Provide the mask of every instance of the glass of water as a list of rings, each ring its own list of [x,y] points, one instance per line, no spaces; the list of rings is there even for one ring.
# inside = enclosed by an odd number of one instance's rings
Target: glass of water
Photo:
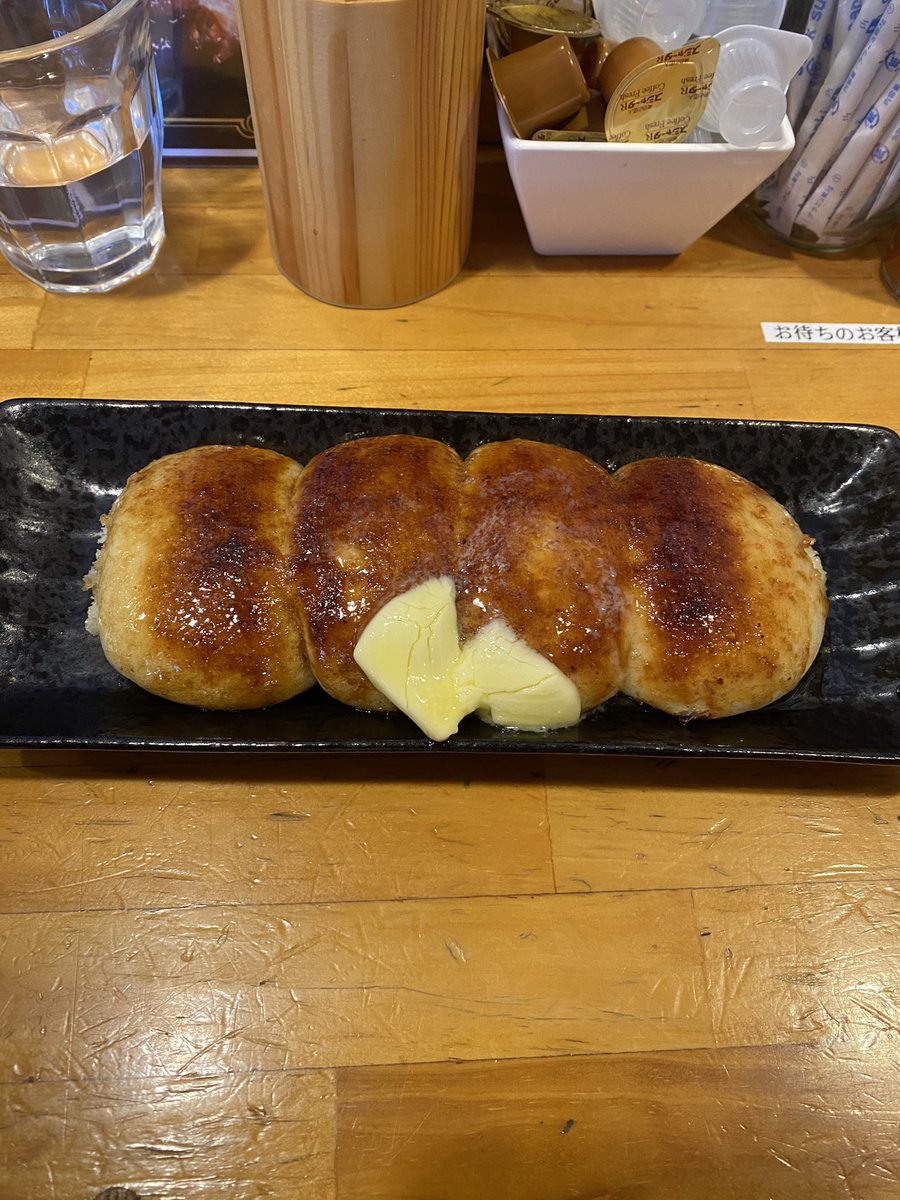
[[[47,291],[75,293],[107,292],[151,268],[165,235],[161,199],[162,109],[151,47],[149,0],[9,0],[0,5],[0,250],[13,267]]]

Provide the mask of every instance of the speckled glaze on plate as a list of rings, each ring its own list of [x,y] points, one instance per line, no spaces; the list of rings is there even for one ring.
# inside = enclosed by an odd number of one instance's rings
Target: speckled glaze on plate
[[[567,415],[528,415],[195,403],[23,399],[0,404],[0,580],[0,663],[4,683],[0,705],[0,746],[296,752],[330,751],[535,752],[900,761],[900,439],[890,430],[870,426]],[[790,696],[758,712],[720,721],[685,723],[617,696],[576,728],[544,734],[509,733],[468,718],[450,741],[434,746],[405,716],[359,714],[315,690],[265,711],[216,713],[184,708],[149,695],[116,675],[83,625],[89,598],[80,584],[95,555],[100,514],[107,511],[129,475],[156,457],[203,443],[254,444],[304,459],[346,438],[410,432],[447,441],[463,455],[484,441],[519,436],[554,442],[583,452],[611,469],[653,454],[688,454],[720,464],[751,479],[785,505],[816,542],[828,574],[831,608],[823,649],[808,675]]]

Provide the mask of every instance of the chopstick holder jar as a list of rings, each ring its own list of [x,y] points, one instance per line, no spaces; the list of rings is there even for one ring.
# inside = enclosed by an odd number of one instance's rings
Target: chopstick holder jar
[[[385,308],[412,303],[445,287],[460,270],[469,251],[485,17],[483,0],[239,0],[243,50],[273,258],[284,276],[314,298],[345,307]]]
[[[783,27],[807,34],[813,43],[810,55],[787,89],[787,113],[795,133],[795,148],[782,165],[744,202],[743,212],[754,226],[791,248],[814,254],[836,254],[861,246],[900,218],[900,7],[888,0],[863,0],[854,7],[835,0],[804,0],[788,7]]]

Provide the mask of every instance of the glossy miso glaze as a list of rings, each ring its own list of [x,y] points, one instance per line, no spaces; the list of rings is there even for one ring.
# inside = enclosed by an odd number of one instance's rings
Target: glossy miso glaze
[[[288,457],[253,447],[206,446],[156,460],[131,477],[105,522],[106,538],[92,574],[101,641],[108,658],[121,673],[148,690],[172,700],[208,708],[242,709],[278,703],[307,688],[312,682],[300,637],[290,540],[293,498],[302,470]]]
[[[716,465],[678,456],[642,460],[619,469],[613,481],[627,527],[626,608],[629,645],[625,690],[635,698],[684,717],[722,717],[764,706],[795,687],[819,651],[827,609],[824,574],[809,550],[812,543],[778,502],[747,480]]]
[[[310,463],[301,483],[295,514],[295,549],[298,588],[309,658],[318,682],[333,696],[356,707],[380,710],[394,707],[373,686],[353,660],[355,644],[366,623],[388,601],[426,579],[455,573],[458,549],[461,461],[453,449],[433,439],[402,436],[358,439],[325,450]]]
[[[624,608],[620,577],[624,550],[623,521],[606,470],[585,456],[564,448],[532,440],[512,439],[479,447],[465,461],[463,529],[459,574],[460,627],[465,638],[496,617],[505,620],[518,636],[576,683],[586,712],[617,691],[621,683],[624,648]]]

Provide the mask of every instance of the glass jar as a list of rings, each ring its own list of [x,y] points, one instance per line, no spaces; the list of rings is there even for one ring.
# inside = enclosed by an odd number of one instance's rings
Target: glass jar
[[[831,255],[849,252],[865,245],[886,228],[900,220],[900,197],[886,209],[866,218],[853,221],[845,228],[825,230],[817,234],[795,223],[788,234],[776,228],[770,223],[766,193],[762,186],[745,200],[740,207],[743,216],[751,226],[781,244],[804,253],[820,255]]]
[[[783,164],[741,206],[747,221],[776,240],[804,253],[837,254],[862,246],[900,217],[900,55],[897,51],[900,26],[894,4],[878,0],[864,0],[852,6],[833,0],[803,0],[789,5],[783,26],[807,34],[812,44],[810,56],[787,90],[788,115],[795,133],[795,147]]]

